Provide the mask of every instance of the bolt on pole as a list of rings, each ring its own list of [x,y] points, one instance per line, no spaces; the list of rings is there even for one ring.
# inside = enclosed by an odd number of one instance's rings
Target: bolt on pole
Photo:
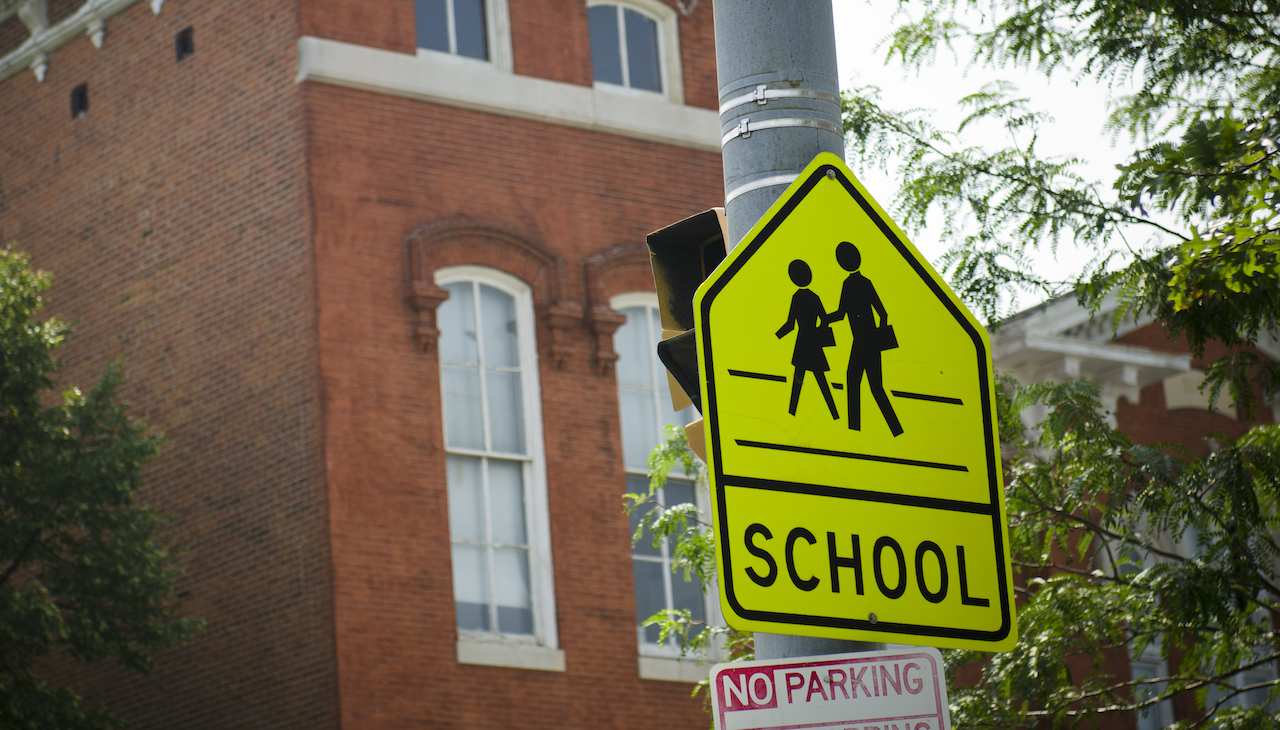
[[[832,7],[831,0],[714,0],[714,11],[724,178],[729,248],[736,246],[799,173],[820,151],[844,155]],[[755,633],[756,658],[774,659],[880,649],[882,644],[773,634]]]

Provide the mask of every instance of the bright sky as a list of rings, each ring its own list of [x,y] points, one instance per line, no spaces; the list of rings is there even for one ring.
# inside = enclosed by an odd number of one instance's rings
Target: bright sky
[[[1014,68],[998,73],[971,65],[962,48],[959,58],[941,52],[933,65],[917,73],[906,69],[896,60],[886,65],[884,40],[894,26],[902,22],[893,18],[899,4],[894,0],[833,0],[839,70],[842,89],[857,84],[879,86],[884,107],[902,110],[919,107],[934,110],[933,121],[942,128],[954,130],[963,115],[957,100],[996,79],[1015,82],[1021,95],[1030,98],[1033,107],[1048,112],[1055,122],[1042,128],[1038,143],[1042,155],[1079,156],[1091,160],[1085,176],[1109,182],[1114,179],[1114,165],[1124,160],[1127,137],[1119,137],[1117,149],[1103,128],[1107,114],[1107,89],[1086,81],[1075,85],[1069,72],[1059,72],[1052,80]],[[1047,250],[1038,256],[1035,264],[1044,271],[1073,273],[1091,258],[1090,252],[1079,251],[1067,240],[1059,249],[1056,260]],[[892,209],[898,186],[893,177],[868,168],[862,176],[864,183],[885,209]],[[912,236],[912,242],[933,263],[948,248],[928,229]],[[1007,130],[991,127],[972,137],[973,142],[991,146],[1008,144]],[[1018,302],[1020,308],[1036,303],[1023,298]],[[857,170],[855,159],[849,164]]]

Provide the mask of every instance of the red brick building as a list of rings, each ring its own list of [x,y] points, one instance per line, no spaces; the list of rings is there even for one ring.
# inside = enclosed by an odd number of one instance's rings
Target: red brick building
[[[247,3],[177,0],[0,0],[0,235],[57,277],[47,308],[79,323],[66,353],[65,380],[86,386],[110,358],[122,356],[130,382],[122,395],[167,437],[163,454],[147,472],[146,500],[173,518],[168,535],[185,553],[179,612],[207,619],[209,628],[188,646],[164,652],[153,675],[141,679],[105,665],[76,673],[75,687],[143,728],[704,727],[708,720],[688,690],[704,669],[681,662],[637,622],[663,606],[715,612],[670,571],[666,547],[631,546],[620,494],[643,483],[644,458],[663,424],[690,418],[670,411],[654,352],[655,302],[644,234],[723,200],[710,0],[269,0]],[[1120,426],[1142,441],[1197,440],[1208,430],[1244,428],[1227,415],[1205,413],[1187,376],[1197,364],[1153,326],[1125,328],[1118,343],[1070,303],[1056,302],[1009,323],[995,338],[997,366],[1026,379],[1093,377],[1102,383]],[[675,480],[664,499],[700,499],[691,485]]]
[[[266,0],[250,3],[179,0],[0,0],[0,236],[56,275],[47,308],[79,323],[65,354],[65,380],[88,385],[109,358],[123,357],[129,381],[123,396],[166,437],[164,453],[147,471],[146,500],[173,518],[168,535],[185,553],[179,612],[209,621],[191,645],[164,652],[153,675],[138,679],[107,665],[76,674],[75,687],[143,728],[322,727],[704,727],[708,720],[689,690],[698,672],[637,628],[637,606],[709,608],[668,572],[664,548],[631,547],[621,496],[663,420],[674,421],[651,357],[653,288],[644,234],[723,200],[711,3],[692,0]]]
[[[1184,341],[1171,340],[1162,325],[1147,318],[1126,317],[1118,327],[1112,327],[1118,303],[1113,297],[1093,316],[1069,295],[1029,309],[1007,320],[992,336],[995,368],[1023,383],[1085,379],[1099,384],[1102,403],[1112,424],[1139,444],[1178,443],[1203,456],[1208,454],[1215,433],[1237,439],[1256,423],[1280,422],[1280,402],[1265,403],[1252,419],[1246,419],[1226,393],[1212,411],[1208,394],[1199,390],[1210,362],[1228,353],[1222,345],[1212,342],[1201,359],[1192,356]],[[1165,676],[1178,668],[1186,651],[1174,645],[1164,658],[1158,641],[1139,654],[1113,650],[1107,671],[1120,679]],[[1108,730],[1154,730],[1181,719],[1202,719],[1204,711],[1191,692],[1157,704],[1145,716],[1112,717],[1101,725]],[[1263,665],[1233,677],[1234,685],[1241,687],[1276,679],[1277,666]],[[1197,548],[1186,536],[1158,538],[1162,549],[1185,556]],[[1280,342],[1273,333],[1262,333],[1257,355],[1280,361]],[[1223,706],[1265,704],[1268,699],[1266,689],[1242,693]],[[1045,416],[1042,405],[1024,410],[1024,418],[1031,426]],[[1209,702],[1226,694],[1213,691]],[[1075,671],[1087,672],[1091,669],[1082,663]]]

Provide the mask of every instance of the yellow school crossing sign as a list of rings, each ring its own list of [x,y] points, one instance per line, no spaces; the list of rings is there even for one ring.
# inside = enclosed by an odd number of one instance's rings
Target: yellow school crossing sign
[[[744,630],[1001,651],[1013,646],[1016,636],[989,341],[984,329],[836,156],[819,155],[696,292],[697,338],[709,465],[713,478],[721,599],[729,624]]]

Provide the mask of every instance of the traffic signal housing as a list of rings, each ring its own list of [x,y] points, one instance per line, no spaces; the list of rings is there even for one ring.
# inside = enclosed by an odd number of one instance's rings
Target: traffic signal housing
[[[693,301],[697,288],[727,255],[727,232],[724,208],[711,208],[647,235],[647,240],[658,299],[663,338],[656,350],[668,373],[673,408],[678,411],[691,404],[701,413],[702,409],[696,339],[694,330],[696,318]],[[702,419],[685,428],[692,449],[705,459],[705,449],[699,447],[703,444]]]

